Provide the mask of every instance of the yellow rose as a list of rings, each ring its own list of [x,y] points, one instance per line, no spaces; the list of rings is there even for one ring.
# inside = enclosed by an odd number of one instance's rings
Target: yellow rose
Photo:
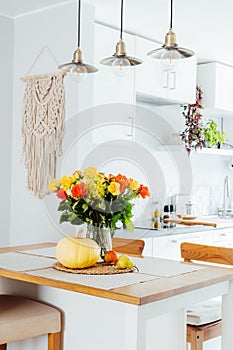
[[[63,177],[62,175],[61,181],[62,189],[65,191],[67,191],[71,186],[74,180],[72,177],[69,177],[65,175]]]
[[[71,177],[74,181],[79,179],[82,174],[80,170],[76,170],[71,176]]]
[[[60,183],[55,179],[54,179],[50,181],[48,185],[48,190],[51,192],[57,192],[60,188]]]
[[[133,180],[130,184],[130,187],[133,191],[139,189],[140,186],[137,180]]]
[[[93,179],[95,178],[97,173],[97,169],[94,167],[89,167],[85,169],[84,172],[84,177],[88,179]]]
[[[111,194],[116,196],[120,194],[120,187],[119,183],[115,182],[111,182],[109,186],[108,185],[108,190]]]

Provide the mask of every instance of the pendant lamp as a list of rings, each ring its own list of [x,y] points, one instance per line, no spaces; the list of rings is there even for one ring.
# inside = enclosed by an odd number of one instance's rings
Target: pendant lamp
[[[153,58],[168,61],[171,65],[173,62],[173,60],[177,60],[181,59],[188,58],[194,55],[194,52],[188,49],[179,47],[178,46],[176,42],[176,36],[174,32],[172,27],[173,25],[172,20],[173,22],[173,0],[171,0],[170,24],[170,28],[168,32],[165,37],[165,42],[163,46],[161,48],[150,51],[147,55],[152,57]]]
[[[81,12],[81,0],[78,0],[77,6],[78,24],[77,33],[78,31],[78,42],[77,49],[75,50],[73,54],[73,58],[72,62],[63,64],[58,67],[60,69],[65,72],[72,74],[72,76],[77,78],[78,81],[82,81],[86,78],[87,74],[97,72],[98,70],[97,68],[91,65],[84,63],[83,54],[80,47],[80,32]]]
[[[120,34],[120,38],[116,46],[116,50],[113,56],[104,59],[100,61],[101,64],[109,66],[112,66],[114,73],[120,76],[123,76],[129,73],[131,65],[132,66],[138,65],[142,63],[142,60],[127,55],[126,52],[126,46],[124,41],[123,40],[123,0],[121,0],[121,19]]]

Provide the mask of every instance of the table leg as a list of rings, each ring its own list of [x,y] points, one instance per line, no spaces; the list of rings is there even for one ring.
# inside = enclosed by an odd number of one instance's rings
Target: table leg
[[[233,349],[233,281],[229,281],[229,292],[222,297],[222,350],[228,350]]]
[[[124,348],[128,350],[145,350],[146,348],[146,325],[147,327],[145,315],[142,310],[143,307],[139,307],[134,305],[129,305],[131,306],[127,307],[125,318],[126,321],[125,328],[127,330],[128,336],[125,337],[125,346]]]
[[[127,335],[125,336],[124,349],[131,350],[149,350],[153,349],[164,350],[172,349],[173,350],[185,350],[186,346],[186,313],[183,308],[175,311],[157,315],[152,309],[153,309],[152,305],[146,305],[138,307],[133,305],[127,307],[125,318],[125,325],[124,329],[127,330]]]

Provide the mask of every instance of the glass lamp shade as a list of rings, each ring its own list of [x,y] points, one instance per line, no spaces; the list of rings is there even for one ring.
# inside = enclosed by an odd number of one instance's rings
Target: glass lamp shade
[[[149,52],[148,53],[147,55],[155,59],[158,59],[163,60],[163,59],[172,61],[174,60],[178,60],[191,57],[194,55],[194,52],[190,50],[185,48],[175,47],[165,48],[167,47],[161,47],[163,48],[156,49]]]
[[[130,64],[130,66],[134,66],[142,63],[142,60],[141,60],[137,58],[126,55],[120,55],[122,56],[114,55],[112,56],[101,60],[100,63],[104,65],[112,66],[114,61],[117,59],[124,58],[128,60]]]
[[[115,75],[122,77],[126,75],[130,72],[130,69],[131,65],[129,61],[126,57],[119,57],[115,58],[112,64],[112,68]]]
[[[76,70],[77,74],[79,72],[81,73],[82,70],[85,70],[87,74],[97,72],[98,70],[96,67],[86,64],[80,61],[78,62],[77,63],[72,61],[71,63],[68,63],[60,65],[58,68],[63,71],[68,73],[72,73],[73,74]]]
[[[87,70],[85,66],[86,65],[78,64],[73,64],[69,71],[70,76],[72,80],[79,83],[85,80],[87,76]]]

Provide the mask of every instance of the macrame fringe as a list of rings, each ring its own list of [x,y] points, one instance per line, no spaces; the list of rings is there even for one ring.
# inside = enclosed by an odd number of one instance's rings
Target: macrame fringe
[[[63,80],[64,75],[56,73],[52,75],[38,76],[33,79],[27,79],[24,100],[22,132],[23,144],[23,152],[25,164],[27,171],[27,188],[33,192],[37,198],[43,198],[48,192],[47,186],[50,180],[56,177],[56,159],[62,152],[62,143],[64,132],[65,108],[65,96]]]

